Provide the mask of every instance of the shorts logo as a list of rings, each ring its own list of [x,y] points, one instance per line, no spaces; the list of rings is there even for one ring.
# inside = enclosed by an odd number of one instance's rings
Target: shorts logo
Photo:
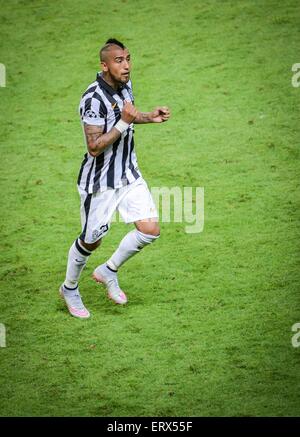
[[[108,229],[108,225],[106,224],[107,225],[102,225],[99,230],[94,230],[92,233],[92,238],[95,239],[99,239],[99,237],[103,235]]]
[[[91,118],[97,118],[97,115],[94,111],[90,110],[86,110],[84,114],[86,117]]]

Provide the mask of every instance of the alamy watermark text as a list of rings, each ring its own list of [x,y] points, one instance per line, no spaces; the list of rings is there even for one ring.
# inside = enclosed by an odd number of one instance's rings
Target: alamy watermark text
[[[6,85],[6,68],[4,64],[0,63],[0,87],[5,87]]]
[[[2,323],[0,323],[0,347],[6,347],[6,329],[4,324]]]

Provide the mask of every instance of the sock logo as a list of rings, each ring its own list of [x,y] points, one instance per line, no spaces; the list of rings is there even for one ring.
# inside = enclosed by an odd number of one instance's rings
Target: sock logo
[[[77,264],[78,265],[82,265],[86,264],[86,263],[85,259],[84,261],[80,260],[79,261],[76,257],[75,261]]]
[[[92,238],[95,239],[95,240],[100,238],[104,233],[108,231],[108,224],[104,224],[106,225],[102,225],[99,230],[94,230],[92,233]]]

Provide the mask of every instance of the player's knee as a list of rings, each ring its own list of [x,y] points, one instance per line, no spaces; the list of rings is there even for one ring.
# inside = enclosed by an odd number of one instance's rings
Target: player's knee
[[[150,228],[150,232],[147,232],[148,234],[153,236],[154,237],[158,238],[160,235],[160,228],[158,224],[159,223],[153,223],[154,226]]]
[[[137,228],[138,231],[144,234],[153,236],[154,237],[159,237],[160,233],[160,228],[158,223],[149,221],[150,222],[142,222],[138,223]]]
[[[85,247],[87,250],[92,251],[93,251],[99,247],[101,243],[101,239],[99,239],[99,240],[93,243],[87,243],[81,240],[80,241],[83,247]]]

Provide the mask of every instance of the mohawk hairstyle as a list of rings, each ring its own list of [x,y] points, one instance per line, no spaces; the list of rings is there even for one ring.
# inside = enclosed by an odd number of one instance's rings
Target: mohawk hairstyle
[[[125,47],[123,43],[114,38],[110,38],[106,41],[105,45],[101,48],[99,54],[101,63],[103,60],[104,62],[105,55],[104,55],[109,49],[110,51],[111,46],[116,45],[123,49],[125,49]]]
[[[105,45],[110,44],[117,45],[121,47],[123,49],[125,48],[124,44],[116,39],[115,38],[111,38],[107,40],[105,44]]]

